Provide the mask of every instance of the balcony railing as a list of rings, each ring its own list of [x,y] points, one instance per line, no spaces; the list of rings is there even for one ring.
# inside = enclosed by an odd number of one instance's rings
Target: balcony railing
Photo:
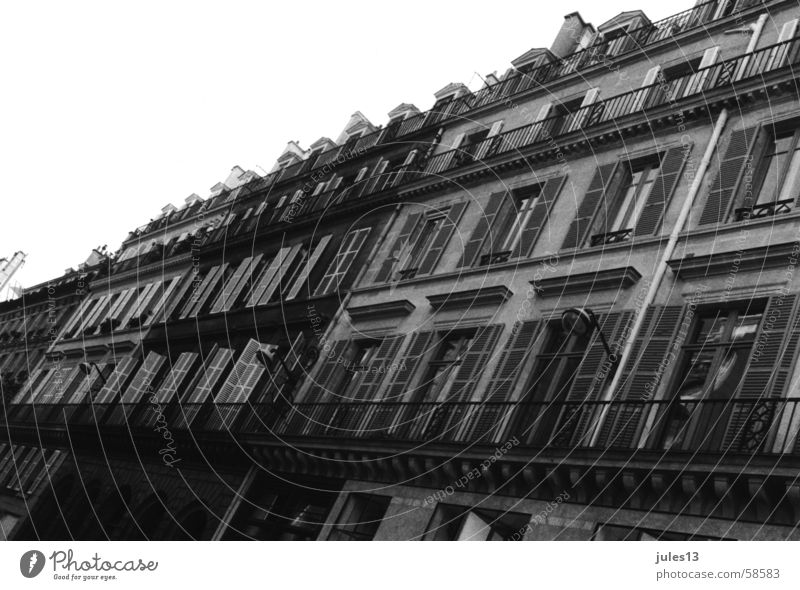
[[[621,230],[604,233],[591,236],[590,241],[590,246],[608,245],[620,243],[629,240],[633,232],[633,228],[630,228]]]
[[[734,216],[736,221],[741,221],[745,219],[753,219],[764,218],[791,212],[794,199],[786,199],[762,204],[758,204],[751,207],[746,207],[735,209]]]
[[[769,398],[765,399],[711,399],[701,400],[522,403],[398,403],[376,402],[299,404],[180,404],[176,402],[155,407],[145,402],[137,404],[48,404],[7,406],[7,419],[3,421],[13,432],[15,427],[59,428],[80,426],[101,427],[120,427],[151,430],[160,419],[176,431],[192,430],[195,437],[201,432],[226,432],[236,435],[263,434],[284,438],[310,437],[346,440],[357,439],[418,443],[498,444],[516,438],[521,446],[552,449],[613,449],[719,453],[800,454],[797,434],[800,427],[800,398]]]
[[[369,178],[357,184],[319,195],[307,195],[302,198],[300,208],[295,204],[288,204],[270,213],[269,220],[260,222],[265,224],[296,220],[306,215],[343,202],[365,198],[391,188],[395,188],[425,177],[434,177],[494,156],[512,153],[521,149],[551,143],[558,138],[606,124],[649,110],[667,105],[676,107],[683,99],[690,99],[743,80],[759,78],[770,72],[790,67],[799,62],[800,36],[788,41],[776,44],[717,63],[672,80],[662,80],[650,86],[637,89],[588,105],[570,113],[559,113],[528,125],[507,131],[492,137],[429,157],[418,154],[414,161],[389,172]],[[210,235],[206,244],[248,231],[221,228]],[[401,124],[399,134],[404,130]]]

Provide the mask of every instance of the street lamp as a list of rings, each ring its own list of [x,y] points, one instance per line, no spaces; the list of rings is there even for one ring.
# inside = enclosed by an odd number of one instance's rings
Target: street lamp
[[[563,330],[568,333],[573,332],[580,336],[590,336],[593,331],[597,330],[602,344],[610,361],[615,368],[619,361],[618,356],[612,353],[595,314],[591,309],[583,308],[570,308],[563,312],[561,319]]]

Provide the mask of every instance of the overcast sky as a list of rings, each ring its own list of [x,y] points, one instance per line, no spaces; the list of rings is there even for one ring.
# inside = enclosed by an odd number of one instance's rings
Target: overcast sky
[[[691,7],[691,0],[673,4],[648,0],[637,2],[570,0],[566,2],[438,2],[410,0],[396,5],[377,2],[129,2],[6,2],[0,5],[0,44],[3,91],[0,95],[0,156],[3,193],[0,232],[0,258],[21,249],[28,254],[27,266],[14,278],[26,287],[53,278],[84,260],[93,247],[105,244],[115,251],[129,231],[157,216],[167,202],[180,206],[192,192],[202,197],[236,165],[261,172],[269,171],[288,140],[298,140],[304,148],[323,135],[336,139],[353,111],[360,110],[376,125],[386,124],[386,113],[403,101],[425,110],[433,105],[433,93],[451,81],[477,87],[479,74],[504,73],[512,60],[532,47],[549,47],[567,12],[579,11],[586,21],[598,25],[624,10],[641,9],[654,20]]]

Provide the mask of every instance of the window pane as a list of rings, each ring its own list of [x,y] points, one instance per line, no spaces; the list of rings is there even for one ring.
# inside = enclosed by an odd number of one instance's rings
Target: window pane
[[[754,339],[762,318],[762,314],[755,314],[740,316],[736,321],[731,337],[731,341],[745,341]]]

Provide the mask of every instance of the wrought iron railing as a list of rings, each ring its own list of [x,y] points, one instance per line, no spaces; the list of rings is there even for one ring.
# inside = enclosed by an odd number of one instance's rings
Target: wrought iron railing
[[[619,243],[629,240],[633,233],[633,228],[626,229],[599,234],[591,236],[590,241],[590,246],[609,245]]]
[[[7,406],[2,420],[3,432],[20,427],[55,428],[88,426],[95,428],[123,427],[143,431],[162,425],[177,432],[192,430],[195,437],[201,432],[225,432],[236,435],[263,434],[281,438],[303,438],[362,439],[418,443],[498,444],[515,438],[521,446],[552,449],[614,449],[719,453],[800,454],[797,434],[800,429],[800,398],[733,399],[698,400],[553,402],[547,403],[482,402],[444,403],[361,402],[294,404],[182,404],[175,402],[152,405],[146,401],[135,404],[21,404]]]
[[[753,219],[764,218],[791,212],[794,203],[794,199],[785,199],[767,203],[754,205],[750,207],[739,208],[735,210],[734,215],[736,221],[741,221],[745,219]]]

